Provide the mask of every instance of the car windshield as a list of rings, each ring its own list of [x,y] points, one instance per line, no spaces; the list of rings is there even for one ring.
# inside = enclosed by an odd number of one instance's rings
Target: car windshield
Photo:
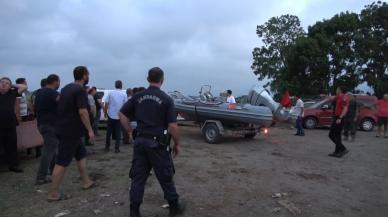
[[[358,103],[359,103],[361,107],[369,108],[373,108],[374,107],[376,103],[376,99],[372,97],[370,98],[368,98],[356,99]]]

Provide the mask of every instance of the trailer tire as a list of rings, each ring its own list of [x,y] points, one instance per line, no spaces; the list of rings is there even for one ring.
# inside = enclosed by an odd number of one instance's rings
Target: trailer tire
[[[244,138],[249,139],[253,139],[256,135],[256,133],[248,133],[244,135]]]
[[[219,143],[222,137],[222,136],[216,124],[214,123],[209,123],[205,125],[202,132],[205,139],[207,143],[214,144]]]

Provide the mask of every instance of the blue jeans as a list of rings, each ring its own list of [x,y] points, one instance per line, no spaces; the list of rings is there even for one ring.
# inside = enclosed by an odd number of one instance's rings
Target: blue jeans
[[[98,132],[98,126],[100,121],[101,115],[101,110],[97,110],[96,113],[96,115],[93,122],[93,129],[95,134],[99,133]]]
[[[59,143],[59,139],[55,130],[55,126],[45,124],[41,124],[39,127],[39,131],[41,134],[43,138],[44,142],[42,150],[42,155],[40,161],[37,178],[39,180],[45,180],[49,172],[51,174],[55,164],[55,158],[56,156]]]
[[[298,116],[297,120],[296,118],[296,123],[297,135],[304,135],[303,122],[302,117]]]

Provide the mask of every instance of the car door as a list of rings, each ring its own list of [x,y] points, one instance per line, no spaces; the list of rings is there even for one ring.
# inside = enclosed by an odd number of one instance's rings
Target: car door
[[[319,112],[318,113],[318,117],[320,125],[326,126],[330,126],[332,122],[333,109],[332,102],[333,104],[333,100],[331,99],[327,99],[322,105]]]

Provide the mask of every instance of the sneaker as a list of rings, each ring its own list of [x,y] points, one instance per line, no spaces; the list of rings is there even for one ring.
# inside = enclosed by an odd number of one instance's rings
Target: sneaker
[[[334,152],[330,154],[327,156],[334,157],[339,157],[338,153],[336,152]]]
[[[130,217],[141,217],[140,210],[140,206],[136,206],[130,205]]]
[[[347,149],[346,149],[343,151],[338,153],[338,157],[340,158],[347,154],[348,152],[349,154],[349,150]]]
[[[120,153],[120,149],[115,149],[115,152],[113,153]]]
[[[172,217],[177,217],[182,216],[183,212],[184,214],[185,209],[185,205],[181,203],[179,203],[176,201],[172,202],[169,202],[170,207],[170,211],[169,216]]]
[[[109,152],[110,150],[111,149],[107,146],[105,146],[104,151]]]
[[[9,171],[16,173],[23,173],[24,171],[20,168],[17,166],[11,166],[10,168],[9,166]]]
[[[51,180],[47,179],[37,179],[35,183],[35,185],[43,185],[51,182]]]

